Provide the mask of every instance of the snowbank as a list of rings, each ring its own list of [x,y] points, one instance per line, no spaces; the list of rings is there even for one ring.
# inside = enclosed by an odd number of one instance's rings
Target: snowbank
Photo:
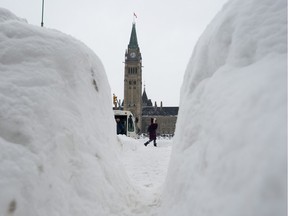
[[[111,106],[111,94],[106,75],[99,59],[93,52],[80,42],[60,32],[30,25],[23,20],[18,18],[5,9],[0,9],[0,150],[0,215],[39,216],[69,215],[73,216],[94,215],[122,215],[126,210],[127,205],[133,205],[134,192],[115,151],[117,140],[115,133],[115,123]]]
[[[286,111],[287,27],[287,4],[285,0],[253,0],[249,1],[233,0],[227,4],[206,29],[196,46],[186,71],[181,91],[181,100],[176,132],[164,195],[162,215],[201,216],[268,216],[275,215],[282,216],[286,215]]]

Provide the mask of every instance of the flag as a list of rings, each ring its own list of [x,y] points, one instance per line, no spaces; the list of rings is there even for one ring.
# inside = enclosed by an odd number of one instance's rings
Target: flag
[[[134,17],[138,18],[137,17],[137,16],[134,12]]]

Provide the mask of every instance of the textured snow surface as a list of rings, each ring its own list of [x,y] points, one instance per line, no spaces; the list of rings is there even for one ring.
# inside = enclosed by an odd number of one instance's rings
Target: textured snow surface
[[[4,9],[0,9],[0,150],[0,215],[38,216],[79,215],[122,215],[136,201],[135,192],[118,157],[119,145],[115,131],[115,123],[111,106],[111,91],[102,64],[96,55],[82,43],[64,34],[57,31],[30,25]]]
[[[162,215],[201,216],[215,215],[228,216],[268,216],[275,215],[282,216],[286,215],[286,149],[286,127],[287,45],[287,4],[285,0],[253,0],[249,1],[233,0],[224,6],[199,39],[187,68],[182,86],[180,108],[171,159],[166,186],[164,190]]]

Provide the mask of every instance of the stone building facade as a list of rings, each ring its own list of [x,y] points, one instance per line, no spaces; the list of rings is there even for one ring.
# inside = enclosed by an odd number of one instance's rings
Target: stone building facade
[[[136,26],[135,21],[132,25],[132,29],[128,46],[125,52],[124,84],[124,96],[123,109],[128,110],[132,112],[136,119],[136,124],[138,129],[138,133],[147,133],[147,129],[150,124],[151,118],[157,118],[158,127],[157,132],[158,135],[174,135],[178,112],[179,107],[163,107],[161,102],[159,108],[156,103],[153,106],[151,99],[148,99],[145,88],[142,95],[142,57],[138,43],[136,31]]]

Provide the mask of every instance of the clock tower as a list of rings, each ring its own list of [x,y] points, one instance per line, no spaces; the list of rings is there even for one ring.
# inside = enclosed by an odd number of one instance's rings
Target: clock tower
[[[137,39],[136,30],[136,26],[135,21],[132,25],[132,29],[129,42],[128,47],[125,53],[125,58],[124,81],[124,109],[132,112],[136,120],[137,124],[137,132],[139,133],[141,132],[142,118],[142,58],[140,50]]]

